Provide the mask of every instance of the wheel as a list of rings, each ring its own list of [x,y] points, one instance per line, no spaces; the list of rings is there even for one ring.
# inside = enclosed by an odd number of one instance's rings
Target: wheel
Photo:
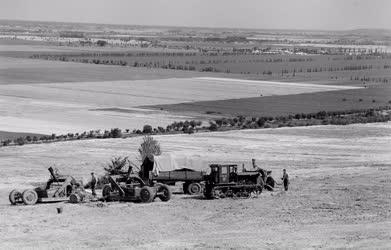
[[[72,203],[77,203],[81,202],[81,197],[77,194],[73,193],[75,194],[71,194],[69,197],[69,202]]]
[[[27,205],[32,205],[36,204],[38,200],[38,196],[36,191],[31,189],[27,189],[29,190],[25,190],[22,194],[22,199],[24,204]]]
[[[105,186],[104,184],[102,191],[102,195],[103,199],[108,200],[110,198],[110,194],[112,191],[111,185],[110,184],[106,184]]]
[[[187,188],[189,194],[192,195],[200,194],[202,191],[202,187],[200,183],[191,183],[190,185],[189,183],[188,190]]]
[[[162,184],[158,184],[157,189],[158,197],[159,197],[161,201],[165,202],[170,200],[172,195],[172,193],[168,185]]]
[[[15,189],[11,191],[9,195],[9,200],[12,205],[16,205],[19,201],[20,203],[21,196],[22,196],[20,192],[17,190]]]
[[[145,186],[141,188],[140,193],[140,198],[141,202],[146,203],[152,202],[155,196],[152,188],[147,186]]]

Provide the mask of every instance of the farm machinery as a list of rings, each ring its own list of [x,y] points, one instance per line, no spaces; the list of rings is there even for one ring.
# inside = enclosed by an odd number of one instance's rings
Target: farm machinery
[[[194,170],[186,168],[183,168],[170,171],[160,171],[158,176],[152,176],[153,180],[158,181],[156,182],[163,183],[169,185],[174,185],[178,182],[183,182],[183,190],[185,194],[195,195],[202,194],[203,187],[203,183],[205,172],[199,171]]]
[[[170,200],[172,195],[170,188],[166,184],[158,183],[153,182],[151,178],[144,180],[139,176],[131,173],[129,170],[127,175],[111,175],[107,177],[110,184],[103,185],[102,196],[103,201],[138,201],[144,203],[148,203],[154,201],[155,198],[159,198],[160,200],[165,202]]]
[[[257,194],[261,193],[264,187],[269,190],[272,190],[272,185],[274,188],[274,180],[270,175],[272,171],[267,171],[269,176],[264,174],[262,175],[260,171],[250,171],[238,172],[237,169],[238,169],[237,165],[231,165],[211,164],[210,167],[211,171],[209,175],[205,176],[205,183],[204,196],[208,199],[218,198],[233,197],[238,197],[249,198],[253,192]]]
[[[27,189],[21,192],[15,189],[10,192],[9,196],[9,200],[12,205],[14,205],[22,203],[26,205],[32,205],[37,203],[46,202],[53,202],[68,201],[70,195],[76,192],[80,191],[84,191],[81,183],[77,182],[72,176],[62,175],[56,174],[51,166],[48,170],[49,170],[51,177],[46,183],[44,187],[39,187],[32,189]]]

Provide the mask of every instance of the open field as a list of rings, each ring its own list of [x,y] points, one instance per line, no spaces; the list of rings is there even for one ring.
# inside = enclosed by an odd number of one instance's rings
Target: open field
[[[178,120],[191,119],[190,115],[183,114],[178,115],[158,110],[153,111],[136,108],[140,106],[183,103],[188,102],[207,101],[277,95],[285,95],[323,91],[332,91],[358,88],[352,87],[306,84],[269,82],[214,78],[183,78],[203,74],[195,72],[183,72],[159,69],[146,69],[98,65],[83,64],[68,62],[58,62],[17,58],[6,58],[0,62],[0,71],[1,75],[0,84],[0,114],[2,118],[0,122],[0,130],[4,131],[38,133],[47,134],[71,133],[102,129],[108,129],[116,127],[124,129],[138,129],[147,124],[154,126],[163,126]],[[130,112],[116,112],[116,110],[127,110]],[[114,79],[126,79],[119,81],[114,81]]]
[[[4,57],[0,57],[0,85],[7,84],[40,83],[65,82],[103,81],[154,79],[163,79],[176,77],[177,78],[204,76],[207,74],[202,74],[198,72],[188,72],[158,69],[134,68],[103,65],[96,65],[66,62],[59,62],[18,58]]]
[[[384,65],[388,65],[389,57],[383,56],[363,58],[354,57],[347,59],[343,56],[327,56],[245,55],[231,55],[219,57],[201,55],[191,56],[192,60],[190,64],[208,64],[207,59],[214,65],[230,64],[256,70],[247,74],[243,74],[191,71],[138,67],[29,59],[24,58],[36,53],[42,54],[74,53],[78,55],[100,54],[104,56],[107,51],[93,52],[77,47],[19,44],[6,43],[0,46],[2,56],[0,62],[0,130],[4,131],[49,134],[72,133],[117,127],[124,129],[139,129],[146,124],[154,126],[165,126],[175,121],[195,118],[205,120],[210,117],[210,113],[220,115],[279,115],[314,112],[323,110],[330,111],[383,106],[389,104],[390,83],[381,83],[370,80],[366,83],[367,89],[356,88],[364,86],[361,80],[349,80],[353,77],[370,77],[372,73],[379,79],[388,79],[389,68],[384,69]],[[146,53],[145,60],[162,58],[163,52],[139,52],[118,48],[117,54],[130,55],[125,57],[131,60],[138,60],[136,55]],[[361,67],[372,65],[372,69],[343,71],[306,72],[305,68],[310,66],[314,68],[342,68],[351,64]],[[288,68],[288,74],[259,75],[259,70],[268,71],[270,65],[276,73]],[[185,63],[188,57],[173,56],[172,64]],[[262,79],[264,76],[278,82],[242,80],[236,78]],[[297,68],[298,78],[292,76],[291,67]],[[60,50],[62,52],[51,52],[44,49]],[[336,77],[334,73],[343,74],[345,77]],[[21,50],[15,51],[15,46],[22,46]],[[308,76],[299,78],[300,73]],[[27,50],[30,45],[33,51]],[[92,48],[96,50],[105,48]]]
[[[387,85],[378,85],[367,88],[322,92],[297,94],[278,96],[269,96],[223,100],[181,103],[169,105],[162,105],[144,106],[144,108],[169,111],[179,114],[196,114],[217,113],[223,116],[226,115],[271,116],[276,116],[303,113],[315,113],[321,111],[342,111],[349,110],[366,109],[390,105],[391,97],[391,86]]]
[[[87,178],[92,170],[102,175],[102,165],[115,155],[130,155],[133,160],[141,138],[79,141],[18,147],[0,148],[0,164],[2,168],[0,179],[0,248],[7,248],[101,248],[250,248],[254,249],[297,248],[323,248],[390,249],[391,203],[390,197],[391,155],[391,123],[361,125],[331,126],[236,131],[187,135],[156,136],[164,152],[173,154],[178,159],[202,159],[206,161],[247,162],[253,157],[257,158],[260,166],[272,170],[275,179],[279,179],[282,168],[286,168],[291,177],[291,186],[289,192],[282,192],[279,186],[274,192],[264,192],[258,198],[248,199],[204,200],[200,197],[177,195],[168,203],[156,202],[151,204],[111,203],[99,207],[94,204],[47,204],[28,207],[22,206],[13,207],[8,204],[8,193],[13,187],[25,188],[35,183],[44,181],[48,176],[47,167],[54,165],[65,173]],[[64,208],[63,214],[58,215],[55,209],[60,206]]]
[[[339,55],[270,55],[260,54],[260,55],[248,53],[242,54],[229,54],[213,53],[209,54],[183,51],[175,53],[165,52],[130,52],[100,51],[102,52],[50,53],[29,53],[30,57],[45,59],[100,64],[114,64],[145,68],[153,68],[176,69],[182,71],[220,72],[238,75],[242,78],[251,79],[267,79],[290,81],[309,81],[321,83],[327,81],[334,81],[340,84],[364,84],[360,79],[364,77],[371,79],[364,82],[371,82],[384,81],[391,82],[391,58],[388,54],[376,55],[361,55],[357,56]]]

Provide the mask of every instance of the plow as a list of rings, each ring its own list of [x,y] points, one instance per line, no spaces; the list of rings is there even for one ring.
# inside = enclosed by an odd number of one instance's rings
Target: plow
[[[20,204],[29,205],[33,205],[37,203],[49,202],[53,202],[68,201],[70,196],[76,192],[80,192],[84,191],[83,187],[80,182],[77,182],[72,176],[64,175],[60,175],[54,172],[52,166],[47,170],[49,170],[51,176],[44,186],[31,189],[27,189],[23,191],[20,191],[16,189],[12,190],[9,194],[9,200],[12,205]]]
[[[103,187],[102,194],[102,199],[105,201],[136,201],[144,203],[148,203],[153,201],[157,198],[164,202],[169,201],[172,195],[171,191],[167,185],[159,183],[154,183],[153,185],[145,183],[138,175],[131,175],[123,179],[123,176],[107,176],[111,184],[107,184]]]

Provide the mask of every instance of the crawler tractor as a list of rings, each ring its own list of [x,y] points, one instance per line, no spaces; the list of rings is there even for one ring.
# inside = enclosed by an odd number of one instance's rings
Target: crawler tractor
[[[15,189],[10,192],[9,196],[9,200],[12,205],[15,205],[19,203],[22,203],[26,205],[32,205],[37,203],[46,202],[52,202],[67,201],[70,195],[80,189],[82,189],[82,185],[77,182],[72,176],[66,176],[55,174],[52,167],[48,169],[52,177],[49,179],[44,187],[38,187],[34,189],[27,189],[22,192]]]
[[[264,182],[260,173],[256,171],[246,172],[237,172],[237,165],[229,165],[211,164],[210,167],[211,171],[209,175],[205,176],[205,185],[204,196],[208,199],[218,198],[233,197],[243,197],[247,198],[251,196],[251,193],[261,193],[264,185]]]

